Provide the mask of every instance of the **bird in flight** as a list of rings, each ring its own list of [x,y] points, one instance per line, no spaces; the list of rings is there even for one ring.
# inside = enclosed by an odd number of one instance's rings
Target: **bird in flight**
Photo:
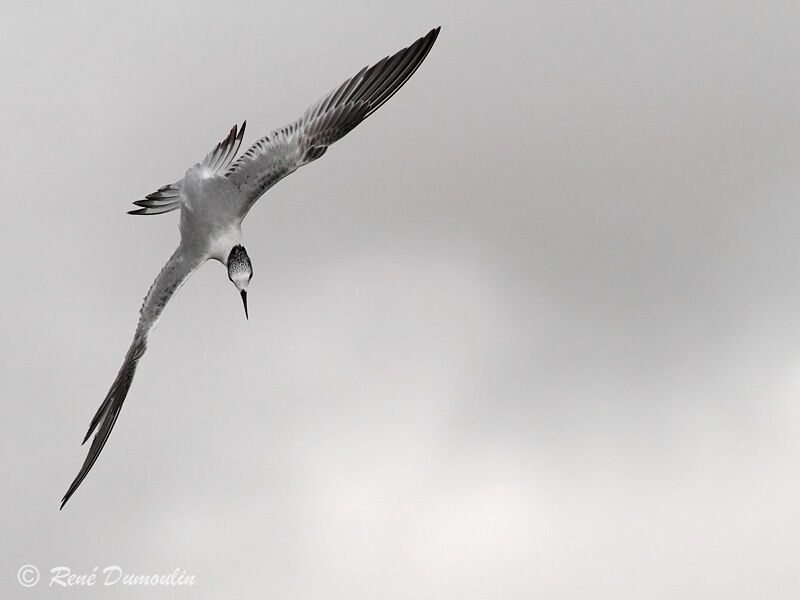
[[[133,340],[115,380],[91,422],[83,443],[96,431],[84,463],[61,501],[61,509],[81,484],[95,463],[115,424],[132,382],[139,361],[147,348],[148,334],[159,318],[166,304],[192,273],[211,258],[226,266],[229,278],[240,295],[248,318],[247,289],[253,274],[251,261],[243,244],[241,224],[255,202],[273,185],[299,168],[321,157],[331,145],[348,133],[380,107],[406,83],[427,56],[441,30],[438,26],[406,48],[361,70],[310,107],[298,120],[259,139],[237,159],[236,155],[241,145],[246,123],[232,128],[229,133],[205,158],[187,171],[181,180],[164,186],[134,204],[142,208],[129,212],[135,215],[158,215],[180,209],[180,243],[151,286],[144,300]]]

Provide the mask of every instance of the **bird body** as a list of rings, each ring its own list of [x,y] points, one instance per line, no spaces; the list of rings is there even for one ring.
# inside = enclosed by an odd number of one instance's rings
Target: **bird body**
[[[186,172],[180,194],[182,205],[179,228],[181,235],[181,245],[190,256],[203,256],[207,259],[216,259],[225,265],[232,246],[242,243],[241,222],[242,224],[241,205],[246,201],[228,178],[223,175],[217,174],[198,164]]]
[[[110,435],[131,385],[137,366],[147,347],[149,334],[169,301],[195,270],[211,259],[217,260],[227,267],[228,277],[240,293],[247,317],[247,287],[253,274],[252,265],[243,244],[241,223],[260,196],[281,179],[322,156],[333,143],[345,135],[386,102],[413,74],[426,57],[439,34],[437,27],[408,47],[358,72],[312,106],[296,121],[259,139],[237,159],[246,125],[234,126],[226,137],[199,163],[188,169],[181,180],[164,186],[135,203],[139,208],[130,212],[136,215],[158,215],[180,210],[180,243],[157,276],[144,299],[134,337],[116,378],[90,424],[83,443],[96,431],[84,463],[62,500],[61,509],[80,485],[94,464]]]

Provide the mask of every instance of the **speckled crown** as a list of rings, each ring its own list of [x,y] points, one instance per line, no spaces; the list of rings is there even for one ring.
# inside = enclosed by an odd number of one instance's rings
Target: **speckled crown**
[[[253,271],[251,262],[245,248],[241,245],[235,245],[230,252],[228,259],[228,273],[230,279],[252,277]]]

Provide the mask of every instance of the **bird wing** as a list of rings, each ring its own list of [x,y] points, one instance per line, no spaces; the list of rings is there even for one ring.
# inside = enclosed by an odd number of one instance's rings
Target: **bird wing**
[[[180,245],[165,265],[151,286],[140,310],[140,318],[133,340],[122,365],[110,389],[91,422],[83,441],[84,444],[93,432],[97,430],[83,465],[61,501],[61,509],[74,493],[92,468],[110,435],[131,385],[139,361],[145,352],[149,332],[160,316],[167,303],[177,290],[202,263],[204,259],[188,254]]]
[[[402,87],[423,61],[432,47],[440,31],[439,26],[408,47],[379,61],[373,66],[364,68],[309,108],[298,120],[259,139],[228,168],[225,174],[236,186],[242,197],[242,219],[262,194],[280,180],[300,167],[322,156],[330,145],[344,136],[374,112]]]
[[[160,187],[157,191],[147,195],[144,199],[132,203],[143,208],[128,211],[130,215],[155,215],[167,213],[180,208],[181,203],[180,195],[182,180]],[[231,165],[241,145],[246,125],[246,120],[239,129],[235,124],[227,136],[217,144],[213,150],[203,160],[202,165],[212,173],[224,173]]]

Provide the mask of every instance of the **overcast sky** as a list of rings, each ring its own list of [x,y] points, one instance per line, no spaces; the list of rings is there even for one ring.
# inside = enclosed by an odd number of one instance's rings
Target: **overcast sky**
[[[275,3],[263,2],[219,3],[5,3],[0,24],[0,144],[3,264],[0,427],[3,473],[0,597],[9,598],[459,599],[794,598],[800,586],[800,3],[520,2]],[[145,218],[125,215],[132,201],[179,177],[239,121],[248,120],[245,144],[299,116],[306,107],[358,69],[402,48],[438,24],[443,31],[424,65],[389,103],[318,161],[272,188],[245,220],[245,241],[254,266],[248,322],[221,265],[212,262],[196,273],[167,307],[109,442],[90,476],[61,513],[57,505],[86,455],[79,442],[125,356],[143,295],[178,241],[177,214]],[[197,577],[193,588],[48,588],[49,570],[60,565],[84,575],[113,564],[138,575],[183,570]],[[16,571],[30,562],[43,573],[36,590],[21,589]]]

